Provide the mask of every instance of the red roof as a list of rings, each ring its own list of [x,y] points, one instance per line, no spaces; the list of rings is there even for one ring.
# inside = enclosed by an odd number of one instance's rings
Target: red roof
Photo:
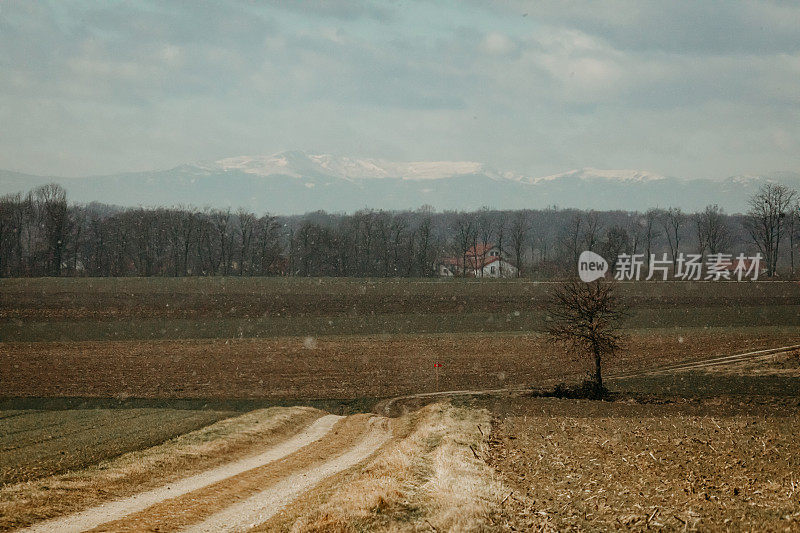
[[[468,250],[467,255],[476,256],[480,257],[486,254],[493,248],[495,248],[494,244],[489,243],[485,245],[481,244],[474,246]]]
[[[495,246],[491,245],[485,246],[479,245],[470,249],[466,255],[467,268],[473,270],[477,270],[500,260],[500,256],[491,256],[485,255]],[[461,267],[464,261],[462,257],[445,257],[440,260],[440,263],[447,266]],[[474,253],[477,249],[478,253]]]

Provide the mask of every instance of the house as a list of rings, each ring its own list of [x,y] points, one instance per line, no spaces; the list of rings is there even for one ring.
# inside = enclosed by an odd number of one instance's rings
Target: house
[[[517,273],[516,267],[499,256],[493,256],[486,259],[482,264],[480,269],[475,271],[475,277],[491,277],[495,278],[504,277],[516,277]]]
[[[505,253],[498,247],[492,244],[474,246],[468,250],[465,257],[447,257],[440,260],[437,264],[436,270],[438,275],[443,277],[460,276],[464,273],[469,277],[515,277],[518,269],[508,261]]]

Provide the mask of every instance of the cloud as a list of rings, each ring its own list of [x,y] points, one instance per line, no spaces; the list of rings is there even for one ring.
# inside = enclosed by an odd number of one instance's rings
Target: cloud
[[[512,40],[507,36],[501,33],[495,32],[489,32],[483,40],[482,45],[483,48],[487,53],[495,55],[506,55],[514,51],[516,47]]]
[[[800,8],[789,2],[606,1],[590,2],[543,0],[536,2],[473,3],[231,2],[158,3],[13,3],[0,6],[0,133],[0,167],[50,174],[91,174],[171,166],[190,161],[292,148],[396,159],[463,159],[484,161],[498,168],[543,175],[581,166],[641,167],[664,174],[702,176],[800,167]]]

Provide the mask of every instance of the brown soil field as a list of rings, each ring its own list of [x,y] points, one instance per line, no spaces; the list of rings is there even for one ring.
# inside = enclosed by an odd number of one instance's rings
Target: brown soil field
[[[586,360],[572,360],[554,347],[540,334],[446,334],[442,335],[344,336],[340,337],[213,340],[40,343],[0,343],[0,389],[5,397],[53,398],[58,397],[117,398],[197,398],[336,399],[375,398],[435,391],[434,361],[442,362],[439,390],[481,389],[541,385],[578,380],[590,366]],[[605,365],[607,373],[647,368],[670,362],[799,343],[800,331],[793,328],[682,328],[678,330],[644,330],[631,332],[628,350]]]
[[[416,313],[428,314],[488,311],[521,311],[544,306],[553,283],[522,280],[444,280],[321,278],[215,278],[60,278],[0,279],[0,320],[92,320],[131,318],[158,318],[310,316]],[[633,308],[654,307],[751,306],[765,307],[800,304],[800,285],[796,282],[680,282],[619,283],[620,296]]]
[[[546,321],[545,303],[554,284],[519,280],[440,280],[249,278],[189,278],[55,279],[0,279],[0,340],[7,342],[186,339],[201,338],[272,338],[280,336],[524,332],[542,331]],[[686,283],[621,283],[617,289],[631,310],[625,325],[630,328],[800,326],[800,284],[787,282],[728,283]]]
[[[489,461],[511,490],[502,510],[510,528],[520,531],[537,530],[559,531],[568,530],[767,531],[797,531],[800,527],[800,442],[800,417],[796,408],[785,409],[714,400],[698,403],[648,404],[529,398],[488,401],[494,414]]]

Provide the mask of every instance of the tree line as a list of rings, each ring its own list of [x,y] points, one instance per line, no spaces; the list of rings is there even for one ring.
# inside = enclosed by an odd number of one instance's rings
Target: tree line
[[[461,258],[494,244],[518,270],[515,275],[545,279],[573,275],[579,254],[586,249],[602,254],[613,264],[619,254],[667,255],[675,263],[680,253],[762,253],[767,275],[795,276],[795,248],[800,232],[797,193],[783,185],[767,184],[751,198],[747,214],[728,214],[714,204],[697,213],[686,213],[678,208],[653,208],[642,211],[591,211],[556,208],[508,211],[488,209],[470,212],[436,212],[427,206],[413,211],[362,210],[349,214],[314,212],[299,216],[258,215],[245,210],[199,209],[191,207],[149,208],[123,208],[96,203],[70,205],[64,188],[54,183],[27,192],[0,197],[0,276],[274,276],[434,277],[437,264],[445,258]]]

